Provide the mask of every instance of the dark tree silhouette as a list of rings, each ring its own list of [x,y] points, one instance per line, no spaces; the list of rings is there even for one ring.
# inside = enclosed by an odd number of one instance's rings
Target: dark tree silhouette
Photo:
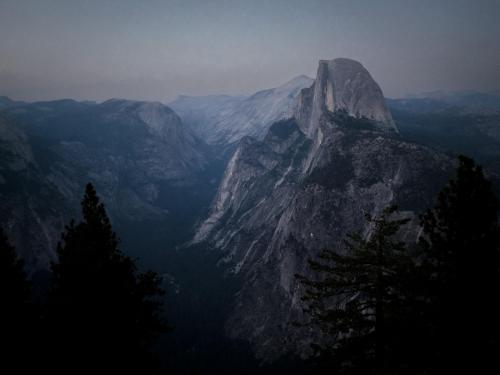
[[[5,366],[9,364],[15,364],[19,370],[22,363],[23,356],[27,353],[28,335],[31,323],[30,316],[30,284],[24,271],[24,265],[17,255],[14,247],[10,244],[1,226],[0,228],[0,297],[1,301],[0,316],[0,333],[1,347],[0,351],[2,355],[1,366]]]
[[[500,368],[498,364],[499,344],[500,295],[499,260],[500,232],[498,222],[498,202],[492,190],[490,182],[486,179],[480,166],[476,165],[472,159],[460,155],[456,175],[439,194],[435,207],[424,214],[421,219],[423,230],[421,244],[423,248],[424,262],[428,280],[426,293],[429,303],[428,316],[430,337],[428,342],[429,354],[433,359],[431,367],[435,373],[450,373],[467,370],[477,373],[498,373]]]
[[[323,364],[332,372],[374,374],[401,373],[408,360],[408,355],[403,344],[413,304],[408,292],[410,288],[407,284],[414,273],[414,263],[403,242],[392,239],[409,220],[395,218],[396,206],[386,208],[378,218],[367,217],[371,230],[367,240],[358,234],[349,237],[345,242],[345,251],[325,250],[319,255],[319,259],[309,261],[310,269],[314,277],[296,275],[305,290],[303,300],[306,305],[304,312],[310,319],[303,325],[311,325],[319,329],[321,337],[312,345]]]
[[[159,278],[154,272],[138,273],[133,261],[119,250],[118,241],[105,211],[104,205],[100,202],[92,185],[88,183],[82,203],[83,221],[77,224],[73,221],[67,226],[62,236],[62,243],[58,245],[58,262],[52,265],[53,279],[49,296],[47,317],[55,342],[55,346],[60,353],[63,360],[56,364],[56,370],[66,370],[70,373],[75,370],[106,371],[113,373],[136,371],[140,373],[152,372],[153,364],[150,348],[154,338],[166,328],[160,317],[162,292]]]
[[[10,244],[1,226],[0,228],[0,292],[5,303],[0,311],[5,314],[8,311],[16,311],[23,308],[23,307],[28,300],[30,295],[30,284],[27,280],[26,274],[24,270],[24,263],[17,255],[14,247]]]

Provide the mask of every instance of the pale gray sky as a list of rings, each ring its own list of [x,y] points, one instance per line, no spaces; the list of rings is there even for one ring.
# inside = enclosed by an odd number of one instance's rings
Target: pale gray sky
[[[437,90],[491,90],[500,88],[500,0],[301,0],[233,1],[201,0],[0,0],[0,94],[18,99],[33,100],[65,98],[103,100],[112,97],[167,101],[180,94],[198,95],[250,93],[260,89],[276,86],[300,74],[314,77],[318,60],[339,57],[349,57],[361,61],[383,88],[386,96],[393,97],[417,92]]]

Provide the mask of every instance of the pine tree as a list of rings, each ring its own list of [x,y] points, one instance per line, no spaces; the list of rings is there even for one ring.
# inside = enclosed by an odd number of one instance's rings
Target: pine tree
[[[439,194],[435,207],[424,214],[421,219],[423,234],[421,241],[424,263],[428,281],[426,294],[429,302],[429,312],[426,317],[429,322],[429,331],[432,335],[429,341],[429,347],[434,354],[432,368],[437,373],[468,370],[476,372],[487,367],[487,373],[497,373],[500,369],[497,363],[497,356],[499,352],[500,282],[500,232],[498,222],[498,202],[492,190],[491,184],[485,177],[481,168],[471,159],[460,155],[456,175]]]
[[[88,183],[82,203],[83,221],[77,224],[73,221],[67,226],[57,250],[59,261],[52,266],[53,278],[48,303],[48,319],[57,348],[61,352],[63,360],[56,369],[100,371],[105,370],[115,373],[123,371],[140,371],[137,373],[149,373],[152,369],[152,361],[150,347],[155,337],[164,330],[165,326],[160,317],[161,309],[160,297],[162,293],[159,276],[152,272],[139,274],[133,261],[119,250],[119,242],[106,213],[104,205],[100,201],[92,185]]]
[[[18,366],[23,363],[19,361],[26,352],[26,342],[31,323],[29,313],[30,305],[30,284],[27,279],[23,262],[17,255],[15,249],[9,242],[4,232],[2,227],[0,227],[0,297],[1,301],[0,316],[0,330],[1,350],[2,358],[1,363],[2,367],[14,363]]]
[[[310,325],[320,330],[321,338],[312,346],[329,371],[344,373],[386,374],[391,372],[400,373],[407,359],[404,346],[401,342],[404,338],[404,330],[408,328],[409,311],[412,307],[408,284],[410,276],[414,274],[414,263],[403,243],[392,239],[409,220],[391,218],[396,212],[396,207],[392,206],[385,209],[378,218],[367,217],[372,232],[367,239],[358,234],[350,236],[345,242],[345,251],[325,250],[319,255],[319,259],[309,261],[312,278],[296,275],[305,290],[303,300],[306,306],[304,311],[309,320],[303,325]]]
[[[24,263],[17,255],[14,247],[10,244],[1,226],[0,229],[0,287],[0,291],[5,308],[1,309],[4,313],[10,306],[14,311],[22,307],[28,299],[30,294],[30,287],[24,268]]]

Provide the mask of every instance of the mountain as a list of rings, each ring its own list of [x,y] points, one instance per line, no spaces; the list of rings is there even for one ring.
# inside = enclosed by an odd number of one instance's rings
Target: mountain
[[[411,102],[415,100],[430,100],[441,103],[449,107],[462,108],[477,113],[483,111],[500,111],[500,92],[496,91],[484,92],[478,92],[470,90],[466,91],[437,91],[427,92],[416,95],[409,96],[405,98],[398,101],[407,101]]]
[[[403,238],[412,242],[417,234],[416,215],[433,203],[435,194],[449,177],[454,164],[446,154],[467,153],[482,162],[490,175],[500,176],[500,116],[492,109],[465,107],[437,98],[384,99],[382,91],[361,63],[348,59],[320,60],[315,81],[302,75],[279,87],[247,96],[180,97],[168,107],[160,103],[114,99],[101,103],[65,100],[25,103],[0,97],[0,221],[27,262],[30,273],[48,268],[64,225],[72,216],[77,218],[84,185],[91,180],[105,203],[124,251],[165,276],[170,322],[177,328],[169,337],[175,337],[165,351],[177,358],[183,371],[193,365],[195,373],[208,363],[231,369],[244,358],[248,372],[253,358],[242,343],[249,342],[260,360],[273,361],[288,352],[306,354],[312,333],[291,328],[291,323],[301,319],[300,293],[293,274],[307,274],[306,260],[326,246],[337,247],[345,234],[359,230],[368,235],[363,213],[377,213],[387,204],[398,203],[404,216],[414,219]],[[224,329],[230,339],[220,336]],[[192,247],[183,246],[190,239]]]
[[[267,90],[263,90],[249,96],[239,96],[235,97],[227,96],[192,97],[181,96],[169,104],[181,117],[186,124],[202,139],[206,140],[210,144],[226,146],[235,143],[245,136],[252,136],[259,139],[263,137],[271,124],[276,121],[290,116],[301,90],[311,86],[314,81],[310,78],[302,75],[295,78],[281,86]]]
[[[13,107],[18,106],[25,104],[25,103],[21,101],[17,101],[13,100],[6,96],[0,96],[0,110]]]
[[[113,99],[100,104],[69,100],[29,103],[4,110],[0,149],[3,155],[0,173],[3,188],[0,192],[4,205],[0,219],[21,251],[29,260],[32,270],[44,269],[53,258],[56,245],[64,223],[77,213],[84,186],[89,181],[95,184],[119,233],[123,233],[124,247],[135,255],[145,259],[172,246],[183,238],[187,239],[196,219],[206,208],[212,198],[216,185],[213,179],[216,174],[211,149],[183,125],[179,117],[168,107],[160,103]],[[46,238],[22,235],[23,231],[43,233]]]
[[[219,251],[223,260],[241,280],[242,284],[225,327],[229,336],[250,342],[259,358],[270,362],[289,352],[306,355],[312,333],[293,328],[291,322],[301,319],[300,290],[294,277],[295,273],[308,274],[307,260],[315,256],[325,247],[338,247],[346,234],[358,231],[369,234],[364,219],[365,213],[376,214],[389,204],[398,204],[404,216],[414,219],[404,238],[409,241],[415,240],[417,231],[416,215],[434,202],[435,194],[448,179],[454,163],[440,152],[402,139],[386,106],[381,90],[361,64],[348,58],[319,62],[317,77],[312,87],[301,90],[292,117],[274,123],[262,140],[246,137],[242,138],[226,169],[208,218],[199,227],[193,242],[208,244]]]
[[[389,99],[388,104],[401,134],[404,138],[442,151],[457,154],[464,154],[474,158],[485,167],[489,175],[493,180],[500,181],[500,112],[482,107],[461,106],[430,98],[408,98],[406,99]]]
[[[37,161],[35,156],[36,152],[25,132],[15,126],[2,116],[0,122],[0,221],[5,230],[9,233],[10,237],[25,260],[28,270],[34,271],[42,267],[46,267],[53,258],[58,238],[63,227],[65,218],[71,214],[71,209],[64,197],[45,174],[40,165],[43,161]]]
[[[332,60],[320,60],[316,80],[313,87],[307,90],[303,90],[300,97],[300,102],[295,115],[307,135],[314,138],[321,116],[325,113],[343,112],[353,118],[370,120],[378,127],[383,130],[397,131],[390,113],[386,106],[382,91],[366,69],[358,62],[350,59],[339,58]]]

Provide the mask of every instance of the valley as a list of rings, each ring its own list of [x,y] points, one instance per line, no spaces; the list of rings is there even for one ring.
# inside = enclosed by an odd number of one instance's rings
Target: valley
[[[493,181],[500,181],[500,114],[493,99],[489,108],[477,107],[477,100],[449,101],[442,98],[385,99],[381,89],[361,63],[348,59],[320,60],[315,80],[301,75],[281,86],[246,96],[180,97],[169,104],[113,99],[101,103],[66,100],[27,103],[3,98],[0,102],[0,222],[25,260],[31,278],[43,284],[65,225],[78,215],[78,207],[85,184],[92,181],[105,204],[125,253],[137,259],[141,268],[150,268],[163,275],[168,320],[175,330],[161,338],[157,349],[165,367],[180,373],[196,372],[207,366],[228,373],[235,363],[246,363],[248,373],[290,371],[289,356],[307,356],[312,333],[294,329],[291,324],[302,317],[299,287],[293,275],[307,272],[306,261],[324,247],[338,246],[345,235],[357,231],[370,233],[363,220],[365,213],[376,214],[389,204],[398,203],[402,214],[412,222],[403,239],[414,244],[419,230],[417,216],[434,203],[435,195],[453,173],[456,154],[463,153],[480,161]]]

